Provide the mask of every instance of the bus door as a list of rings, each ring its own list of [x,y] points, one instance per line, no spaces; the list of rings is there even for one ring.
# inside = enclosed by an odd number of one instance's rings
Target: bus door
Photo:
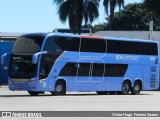
[[[47,54],[48,55],[43,55],[41,56],[40,67],[39,74],[40,84],[40,88],[45,91],[46,90],[50,89],[48,88],[49,84],[49,80],[45,80],[47,79],[50,72],[56,59],[55,58],[53,55]]]
[[[96,91],[101,91],[105,90],[106,85],[105,82],[104,76],[105,70],[105,64],[103,60],[100,60],[96,59],[98,60],[93,60],[92,66],[91,77],[92,75],[91,80],[91,81],[94,85],[94,88],[92,88]]]
[[[77,67],[76,81],[74,86],[80,87],[80,91],[91,91],[93,87],[93,83],[91,81],[90,83],[91,73],[91,64],[92,66],[91,61],[91,59],[83,58],[85,59],[79,59],[76,67]]]

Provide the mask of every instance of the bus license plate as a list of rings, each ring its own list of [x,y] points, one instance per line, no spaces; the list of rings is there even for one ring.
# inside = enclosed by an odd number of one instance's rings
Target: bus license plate
[[[21,86],[17,86],[18,91],[19,90],[22,90],[24,88]]]

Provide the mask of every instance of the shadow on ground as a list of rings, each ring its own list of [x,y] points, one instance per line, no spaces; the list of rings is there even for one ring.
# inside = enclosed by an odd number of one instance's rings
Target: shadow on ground
[[[10,98],[15,97],[63,97],[74,96],[78,97],[76,96],[125,96],[127,95],[115,94],[109,95],[111,94],[103,95],[97,95],[96,93],[94,94],[67,94],[63,96],[54,96],[50,94],[41,94],[37,96],[30,96],[29,94],[27,95],[0,95],[0,98],[4,98],[2,97],[7,98],[9,98],[12,97]],[[149,95],[153,95],[151,94],[146,93],[142,93],[139,95],[133,95],[129,94],[128,96],[138,96]]]

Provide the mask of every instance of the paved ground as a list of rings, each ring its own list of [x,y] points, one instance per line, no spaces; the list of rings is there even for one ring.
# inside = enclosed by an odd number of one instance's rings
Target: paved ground
[[[68,92],[66,96],[51,96],[50,92],[45,94],[46,95],[42,95],[34,97],[30,96],[27,92],[18,91],[18,92],[9,91],[8,88],[0,88],[0,111],[160,111],[160,91],[152,91],[142,92],[141,95],[98,95],[94,92],[90,93],[69,93]],[[66,118],[54,118],[54,120],[57,119],[62,120],[60,119],[64,119],[66,120]],[[111,119],[115,120],[115,118],[100,118],[103,119]],[[77,120],[81,119],[85,119],[83,118],[73,118]],[[137,120],[142,120],[146,118],[141,118]],[[129,118],[131,119],[136,120],[136,118]],[[128,120],[128,118],[121,118],[124,119]],[[97,118],[92,118],[92,120],[96,119]],[[156,119],[160,119],[160,118],[156,118]],[[116,119],[119,120],[120,118]]]

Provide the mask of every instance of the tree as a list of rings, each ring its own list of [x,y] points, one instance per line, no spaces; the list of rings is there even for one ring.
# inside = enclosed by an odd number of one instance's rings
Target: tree
[[[112,30],[112,22],[114,14],[115,9],[118,4],[119,8],[119,11],[123,5],[124,8],[124,0],[104,0],[103,3],[105,10],[108,16],[108,10],[110,7],[110,13],[109,20],[110,18],[110,22],[109,26],[110,24],[109,29]]]
[[[101,0],[54,0],[54,3],[58,5],[59,5],[58,14],[60,19],[62,23],[64,23],[68,20],[69,21],[69,25],[71,32],[75,34],[76,33],[80,34],[82,23],[84,19],[85,24],[92,23],[97,17],[98,19],[99,13],[98,14],[99,1]]]
[[[151,12],[157,17],[160,19],[160,0],[144,0],[144,4],[147,10]]]
[[[116,12],[113,18],[112,24],[113,30],[125,30],[123,31],[127,30],[134,31],[134,30],[141,31],[148,31],[149,29],[149,23],[152,19],[154,22],[154,30],[157,31],[155,30],[160,30],[160,20],[159,20],[153,16],[151,12],[147,12],[147,11],[143,3],[137,3],[133,4],[129,4],[126,6],[125,6],[123,10],[119,12]],[[109,26],[110,22],[106,22],[108,23],[101,24],[101,28],[103,28],[103,30],[109,30]],[[100,29],[96,30],[97,26],[97,24],[93,29],[97,31]],[[110,21],[110,19],[106,18],[107,21]]]

